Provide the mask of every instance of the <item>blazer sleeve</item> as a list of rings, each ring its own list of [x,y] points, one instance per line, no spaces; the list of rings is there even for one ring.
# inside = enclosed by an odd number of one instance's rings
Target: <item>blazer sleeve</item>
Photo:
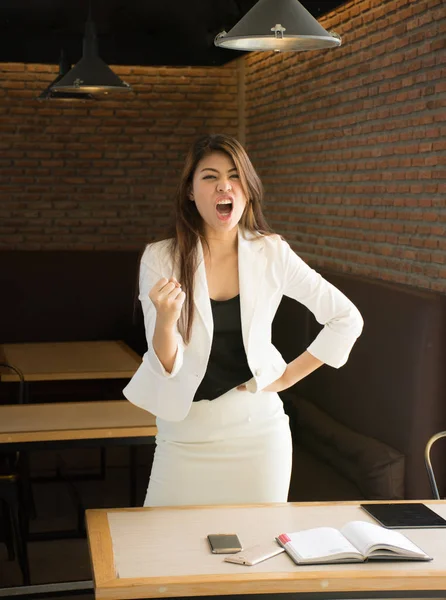
[[[285,271],[284,294],[298,301],[307,307],[314,315],[317,321],[324,326],[317,336],[307,349],[309,353],[330,366],[338,368],[345,364],[351,350],[363,327],[363,319],[355,305],[339,290],[306,264],[290,247],[287,242],[281,240],[282,259]]]
[[[176,328],[176,338],[178,347],[172,371],[170,373],[165,370],[161,362],[158,358],[153,348],[153,337],[156,320],[156,309],[149,297],[149,292],[157,281],[166,275],[160,273],[159,265],[149,264],[151,254],[148,246],[141,260],[139,278],[139,299],[141,303],[144,319],[145,331],[148,348],[143,360],[148,366],[152,372],[166,378],[171,378],[175,377],[181,368],[183,363],[184,351],[185,346],[181,335]]]

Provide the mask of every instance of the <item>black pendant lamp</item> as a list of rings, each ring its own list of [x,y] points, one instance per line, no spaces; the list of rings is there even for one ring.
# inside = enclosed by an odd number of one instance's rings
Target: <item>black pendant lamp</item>
[[[341,45],[341,39],[339,35],[327,32],[298,0],[259,0],[253,7],[228,33],[224,31],[216,36],[214,42],[216,46],[229,49],[251,51],[303,51],[336,47]]]
[[[82,93],[60,92],[52,89],[54,85],[64,77],[70,70],[71,66],[63,49],[62,49],[60,54],[59,65],[59,72],[56,78],[36,99],[40,101],[55,99],[54,100],[70,101],[77,100],[96,100],[90,93]]]
[[[119,78],[98,55],[96,29],[91,14],[91,5],[85,28],[85,32],[83,42],[83,53],[82,57],[79,61],[68,73],[52,86],[52,91],[76,93],[95,93],[123,92],[131,91],[131,87]]]

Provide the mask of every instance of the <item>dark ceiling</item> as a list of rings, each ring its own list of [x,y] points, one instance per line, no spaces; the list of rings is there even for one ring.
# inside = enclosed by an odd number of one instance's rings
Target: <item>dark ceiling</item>
[[[109,64],[134,65],[181,65],[202,66],[221,65],[237,57],[240,53],[215,47],[213,43],[215,35],[223,29],[229,31],[258,0],[91,0],[92,15],[97,29],[100,57]],[[80,58],[82,51],[82,38],[89,5],[89,0],[0,0],[0,62],[15,62],[57,64],[59,60],[60,50],[64,49],[69,60],[74,64]],[[303,0],[302,3],[316,19],[342,4],[346,0]]]

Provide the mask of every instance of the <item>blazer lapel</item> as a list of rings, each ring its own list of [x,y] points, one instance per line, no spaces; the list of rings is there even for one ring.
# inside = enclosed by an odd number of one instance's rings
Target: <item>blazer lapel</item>
[[[198,265],[194,280],[195,287],[194,300],[196,308],[200,315],[203,321],[211,342],[213,337],[213,318],[207,283],[202,244],[199,239],[197,250],[198,255],[197,256]]]
[[[262,292],[265,275],[266,265],[266,257],[264,251],[264,243],[262,237],[254,236],[245,231],[246,239],[244,238],[241,228],[239,228],[238,237],[238,255],[239,275],[240,297],[243,343],[244,341],[245,351],[248,353],[252,322],[258,299]]]

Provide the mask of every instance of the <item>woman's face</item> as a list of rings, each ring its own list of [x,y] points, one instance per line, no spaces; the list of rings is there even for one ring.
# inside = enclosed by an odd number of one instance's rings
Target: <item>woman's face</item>
[[[225,152],[215,151],[203,158],[198,164],[193,177],[190,200],[195,202],[197,209],[205,224],[205,235],[214,232],[222,233],[230,231],[237,226],[245,208],[247,201],[233,160]]]

